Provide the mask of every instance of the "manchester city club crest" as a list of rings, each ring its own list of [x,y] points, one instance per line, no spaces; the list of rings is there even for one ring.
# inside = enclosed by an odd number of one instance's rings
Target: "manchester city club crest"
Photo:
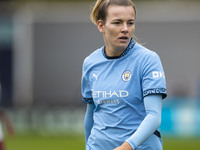
[[[122,76],[123,81],[127,81],[126,82],[130,80],[131,78],[131,71],[125,71],[122,75]]]

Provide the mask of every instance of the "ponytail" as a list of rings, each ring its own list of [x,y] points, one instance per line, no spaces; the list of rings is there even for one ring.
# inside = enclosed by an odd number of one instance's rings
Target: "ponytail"
[[[92,22],[96,25],[97,21],[101,18],[99,16],[100,14],[100,10],[103,10],[99,8],[101,7],[102,9],[103,4],[105,4],[107,0],[97,0],[95,5],[94,6],[90,17]],[[101,19],[103,19],[102,17]]]

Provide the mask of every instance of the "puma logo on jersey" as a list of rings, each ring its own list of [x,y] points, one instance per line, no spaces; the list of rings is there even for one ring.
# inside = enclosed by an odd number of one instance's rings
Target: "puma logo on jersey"
[[[97,81],[98,77],[94,72],[92,76],[94,77],[95,81],[96,79]]]

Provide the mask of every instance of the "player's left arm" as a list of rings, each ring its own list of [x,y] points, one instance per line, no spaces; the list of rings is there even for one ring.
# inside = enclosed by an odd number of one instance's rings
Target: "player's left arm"
[[[138,128],[133,135],[129,138],[119,147],[113,150],[134,150],[140,145],[148,138],[159,128],[161,121],[161,117],[162,99],[162,95],[160,94],[156,94],[158,95],[149,95],[144,98],[144,104],[146,112],[146,116]]]

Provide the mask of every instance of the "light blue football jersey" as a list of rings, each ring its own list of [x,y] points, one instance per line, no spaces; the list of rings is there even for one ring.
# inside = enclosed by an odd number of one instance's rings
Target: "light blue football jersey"
[[[154,52],[137,43],[136,44],[132,38],[126,50],[118,57],[107,57],[104,52],[105,46],[98,49],[91,54],[84,60],[82,76],[82,90],[83,102],[88,103],[94,103],[96,107],[93,117],[94,121],[94,124],[87,142],[86,147],[87,150],[112,150],[119,146],[135,132],[140,124],[146,116],[143,99],[146,95],[157,94],[162,94],[164,99],[166,96],[166,85],[165,76],[159,56]],[[150,142],[156,142],[149,139]],[[144,142],[143,144],[148,144],[148,142]]]

